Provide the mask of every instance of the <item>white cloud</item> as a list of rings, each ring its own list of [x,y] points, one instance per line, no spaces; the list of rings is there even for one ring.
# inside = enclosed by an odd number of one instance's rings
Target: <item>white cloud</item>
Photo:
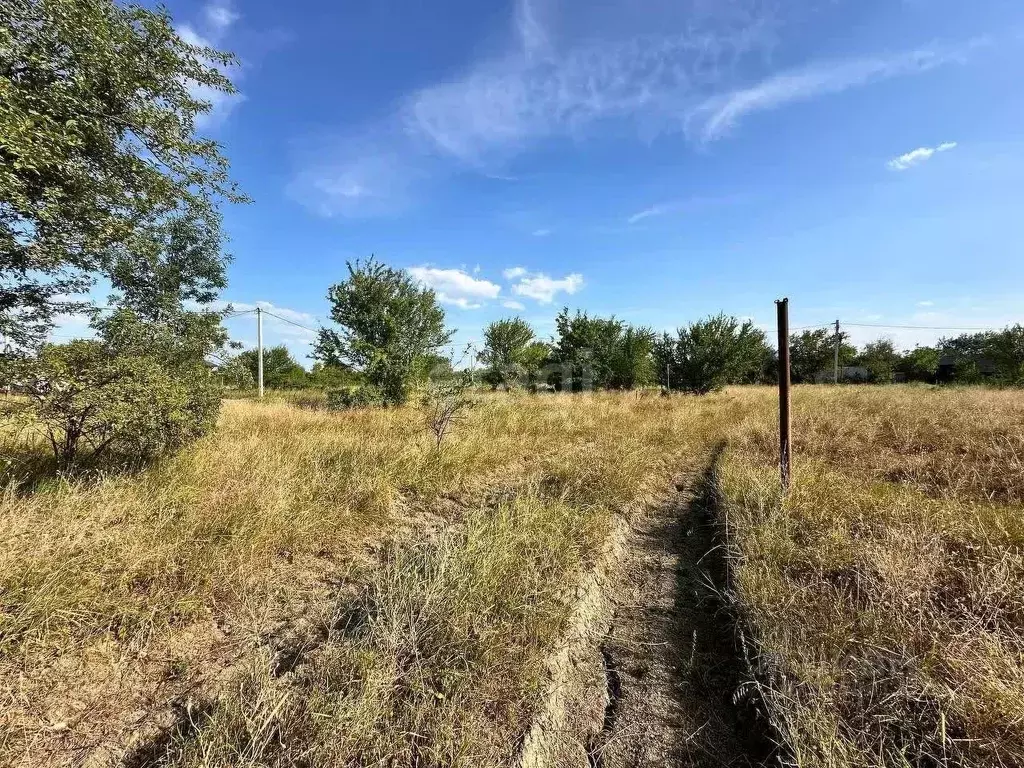
[[[439,301],[464,309],[475,309],[481,307],[485,301],[496,299],[501,291],[500,286],[485,279],[476,278],[461,269],[441,269],[425,266],[411,267],[408,272],[419,283],[434,290]]]
[[[891,170],[898,171],[906,170],[931,158],[934,154],[949,151],[957,146],[957,142],[946,142],[934,147],[920,147],[904,154],[889,161],[888,166]]]
[[[216,39],[220,36],[236,22],[241,17],[231,7],[229,3],[216,0],[207,5],[203,10],[204,16],[207,24],[211,32],[211,36]]]
[[[634,1],[607,4],[600,16],[569,12],[546,0],[518,0],[511,22],[512,43],[503,50],[473,62],[462,72],[406,95],[394,113],[360,132],[372,138],[366,147],[325,163],[323,153],[311,153],[299,175],[309,193],[299,198],[320,212],[360,215],[381,213],[384,198],[408,197],[422,177],[450,173],[461,164],[490,177],[504,177],[507,159],[547,139],[582,139],[604,129],[649,140],[659,135],[676,134],[701,143],[722,139],[750,115],[888,79],[924,73],[951,62],[963,60],[979,40],[953,46],[938,45],[898,53],[819,63],[757,79],[772,59],[782,25],[778,17],[787,9],[760,0],[688,1],[672,4],[671,23],[641,28],[644,17],[657,18],[670,4],[650,0],[639,14]],[[637,213],[633,223],[664,212],[657,208]],[[623,24],[607,24],[617,13]]]
[[[548,228],[541,228],[533,231],[532,234],[535,237],[544,237],[549,236],[552,232],[552,230]]]
[[[509,309],[517,310],[521,310],[525,309],[525,305],[520,302],[513,300],[502,300],[502,306]]]
[[[753,113],[775,109],[793,103],[841,92],[891,78],[924,73],[948,63],[963,61],[969,50],[984,43],[978,39],[961,46],[924,48],[892,55],[859,58],[813,65],[803,69],[774,75],[754,86],[711,97],[687,115],[689,132],[703,142],[719,140],[734,129],[743,118]]]
[[[922,307],[930,307],[934,306],[934,302],[929,300],[925,300],[917,302],[917,306]]]
[[[503,271],[503,276],[507,279],[511,280],[526,275],[528,271],[523,267],[517,266],[515,267],[508,268]]]
[[[647,218],[663,215],[671,210],[671,205],[667,204],[657,204],[634,214],[627,219],[629,224],[635,224]]]
[[[554,279],[543,273],[529,273],[524,270],[515,274],[519,281],[512,287],[512,291],[517,295],[533,299],[541,303],[547,304],[553,302],[558,293],[574,294],[583,287],[583,276],[578,273],[572,273],[560,279]],[[522,268],[517,268],[506,272],[513,272]]]
[[[194,46],[205,48],[219,48],[230,30],[240,17],[231,7],[230,3],[220,0],[214,0],[203,8],[203,23],[201,31],[188,24],[178,26],[177,31],[184,41]],[[194,98],[210,103],[211,107],[209,112],[196,117],[196,126],[201,129],[214,129],[228,119],[235,108],[245,100],[245,96],[239,92],[227,93],[191,82],[189,89]],[[229,69],[216,62],[207,61],[207,65],[215,67],[235,81],[241,78],[241,70],[237,67]]]

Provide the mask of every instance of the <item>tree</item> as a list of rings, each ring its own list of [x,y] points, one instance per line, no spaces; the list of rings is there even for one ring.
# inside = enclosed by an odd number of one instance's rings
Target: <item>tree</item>
[[[305,370],[294,359],[285,345],[279,345],[264,350],[263,370],[264,374],[264,386],[271,389],[299,389],[308,385],[308,378]],[[249,371],[254,381],[258,381],[258,350],[249,349],[237,356]]]
[[[332,320],[340,326],[340,330],[321,329],[315,352],[317,358],[329,364],[349,364],[363,371],[369,383],[378,388],[385,404],[405,403],[422,358],[448,343],[454,332],[445,329],[445,317],[433,291],[417,284],[406,272],[388,267],[372,258],[368,262],[348,263],[349,278],[329,288]]]
[[[205,222],[199,230],[220,241],[217,202],[245,200],[228,178],[228,165],[214,141],[196,135],[196,118],[212,108],[202,94],[234,90],[222,70],[234,63],[231,55],[184,41],[165,12],[104,0],[6,0],[0,23],[0,239],[0,333],[21,349],[41,341],[57,313],[79,308],[73,297],[86,291],[100,275],[108,278],[116,289],[142,297],[154,278],[152,254],[167,252],[163,245],[179,222]]]
[[[933,347],[918,347],[904,353],[897,366],[897,370],[905,375],[908,381],[933,382],[937,373],[940,357],[938,350]]]
[[[558,336],[551,353],[552,362],[557,366],[554,376],[556,388],[579,391],[593,387],[602,388],[610,385],[620,336],[623,328],[622,323],[614,318],[592,317],[578,310],[575,315],[570,315],[567,307],[563,309],[556,318],[556,329]]]
[[[835,363],[835,331],[825,328],[813,330],[806,330],[790,336],[790,363],[792,380],[796,383],[814,383],[818,374],[832,371]],[[840,332],[840,367],[850,365],[857,353],[856,348],[846,342],[847,334]]]
[[[477,357],[486,366],[483,379],[494,389],[503,386],[509,388],[525,383],[528,376],[527,364],[534,338],[534,332],[530,325],[519,317],[493,321],[484,331],[484,348]]]
[[[609,386],[630,389],[647,385],[656,380],[653,354],[656,337],[652,328],[625,326],[617,342],[612,360],[612,371]]]
[[[766,356],[771,353],[765,334],[749,320],[742,323],[734,317],[721,314],[691,324],[688,328],[679,329],[674,359],[678,376],[672,386],[697,394],[703,394],[717,390],[728,384],[743,382],[757,377],[763,368]]]
[[[986,355],[995,366],[999,380],[1004,383],[1019,386],[1024,384],[1024,326],[1018,324],[1002,330],[991,335],[985,348]]]
[[[899,364],[901,357],[895,348],[893,341],[889,339],[880,339],[867,344],[857,360],[868,370],[870,380],[876,383],[890,383]]]

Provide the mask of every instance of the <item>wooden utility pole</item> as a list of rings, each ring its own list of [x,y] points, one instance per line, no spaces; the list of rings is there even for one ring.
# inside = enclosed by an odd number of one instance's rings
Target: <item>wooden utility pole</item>
[[[841,338],[840,333],[840,322],[837,318],[835,322],[835,339],[834,362],[834,383],[839,384],[840,368],[839,362]]]
[[[790,361],[788,297],[776,301],[777,308],[779,377],[780,472],[783,492],[789,491],[791,475],[791,428]]]
[[[258,305],[256,309],[257,321],[257,344],[258,348],[257,365],[258,393],[259,399],[264,396],[263,354],[263,333],[262,310]]]

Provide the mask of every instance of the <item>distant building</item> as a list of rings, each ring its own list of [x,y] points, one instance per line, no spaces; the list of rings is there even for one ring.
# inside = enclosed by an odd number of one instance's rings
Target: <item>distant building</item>
[[[947,382],[952,381],[957,377],[958,367],[964,365],[965,361],[958,362],[953,356],[945,355],[940,358],[936,373],[936,380],[939,382]],[[990,378],[998,375],[998,368],[990,359],[984,358],[979,358],[973,362],[982,378]],[[965,363],[970,365],[970,362]]]

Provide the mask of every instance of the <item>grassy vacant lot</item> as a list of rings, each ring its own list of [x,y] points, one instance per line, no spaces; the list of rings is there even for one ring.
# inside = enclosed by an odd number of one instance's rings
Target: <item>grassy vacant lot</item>
[[[9,487],[0,510],[0,764],[62,764],[84,759],[184,765],[510,765],[537,704],[546,656],[556,647],[575,600],[573,585],[599,552],[613,517],[656,498],[681,473],[701,473],[719,442],[728,446],[716,470],[717,513],[731,558],[731,592],[756,682],[786,759],[803,766],[1024,765],[1024,396],[1018,393],[916,388],[808,388],[795,392],[796,476],[792,496],[780,500],[774,468],[774,394],[767,388],[738,388],[704,398],[626,394],[483,397],[437,451],[416,407],[335,414],[288,402],[227,401],[217,434],[137,475]]]

